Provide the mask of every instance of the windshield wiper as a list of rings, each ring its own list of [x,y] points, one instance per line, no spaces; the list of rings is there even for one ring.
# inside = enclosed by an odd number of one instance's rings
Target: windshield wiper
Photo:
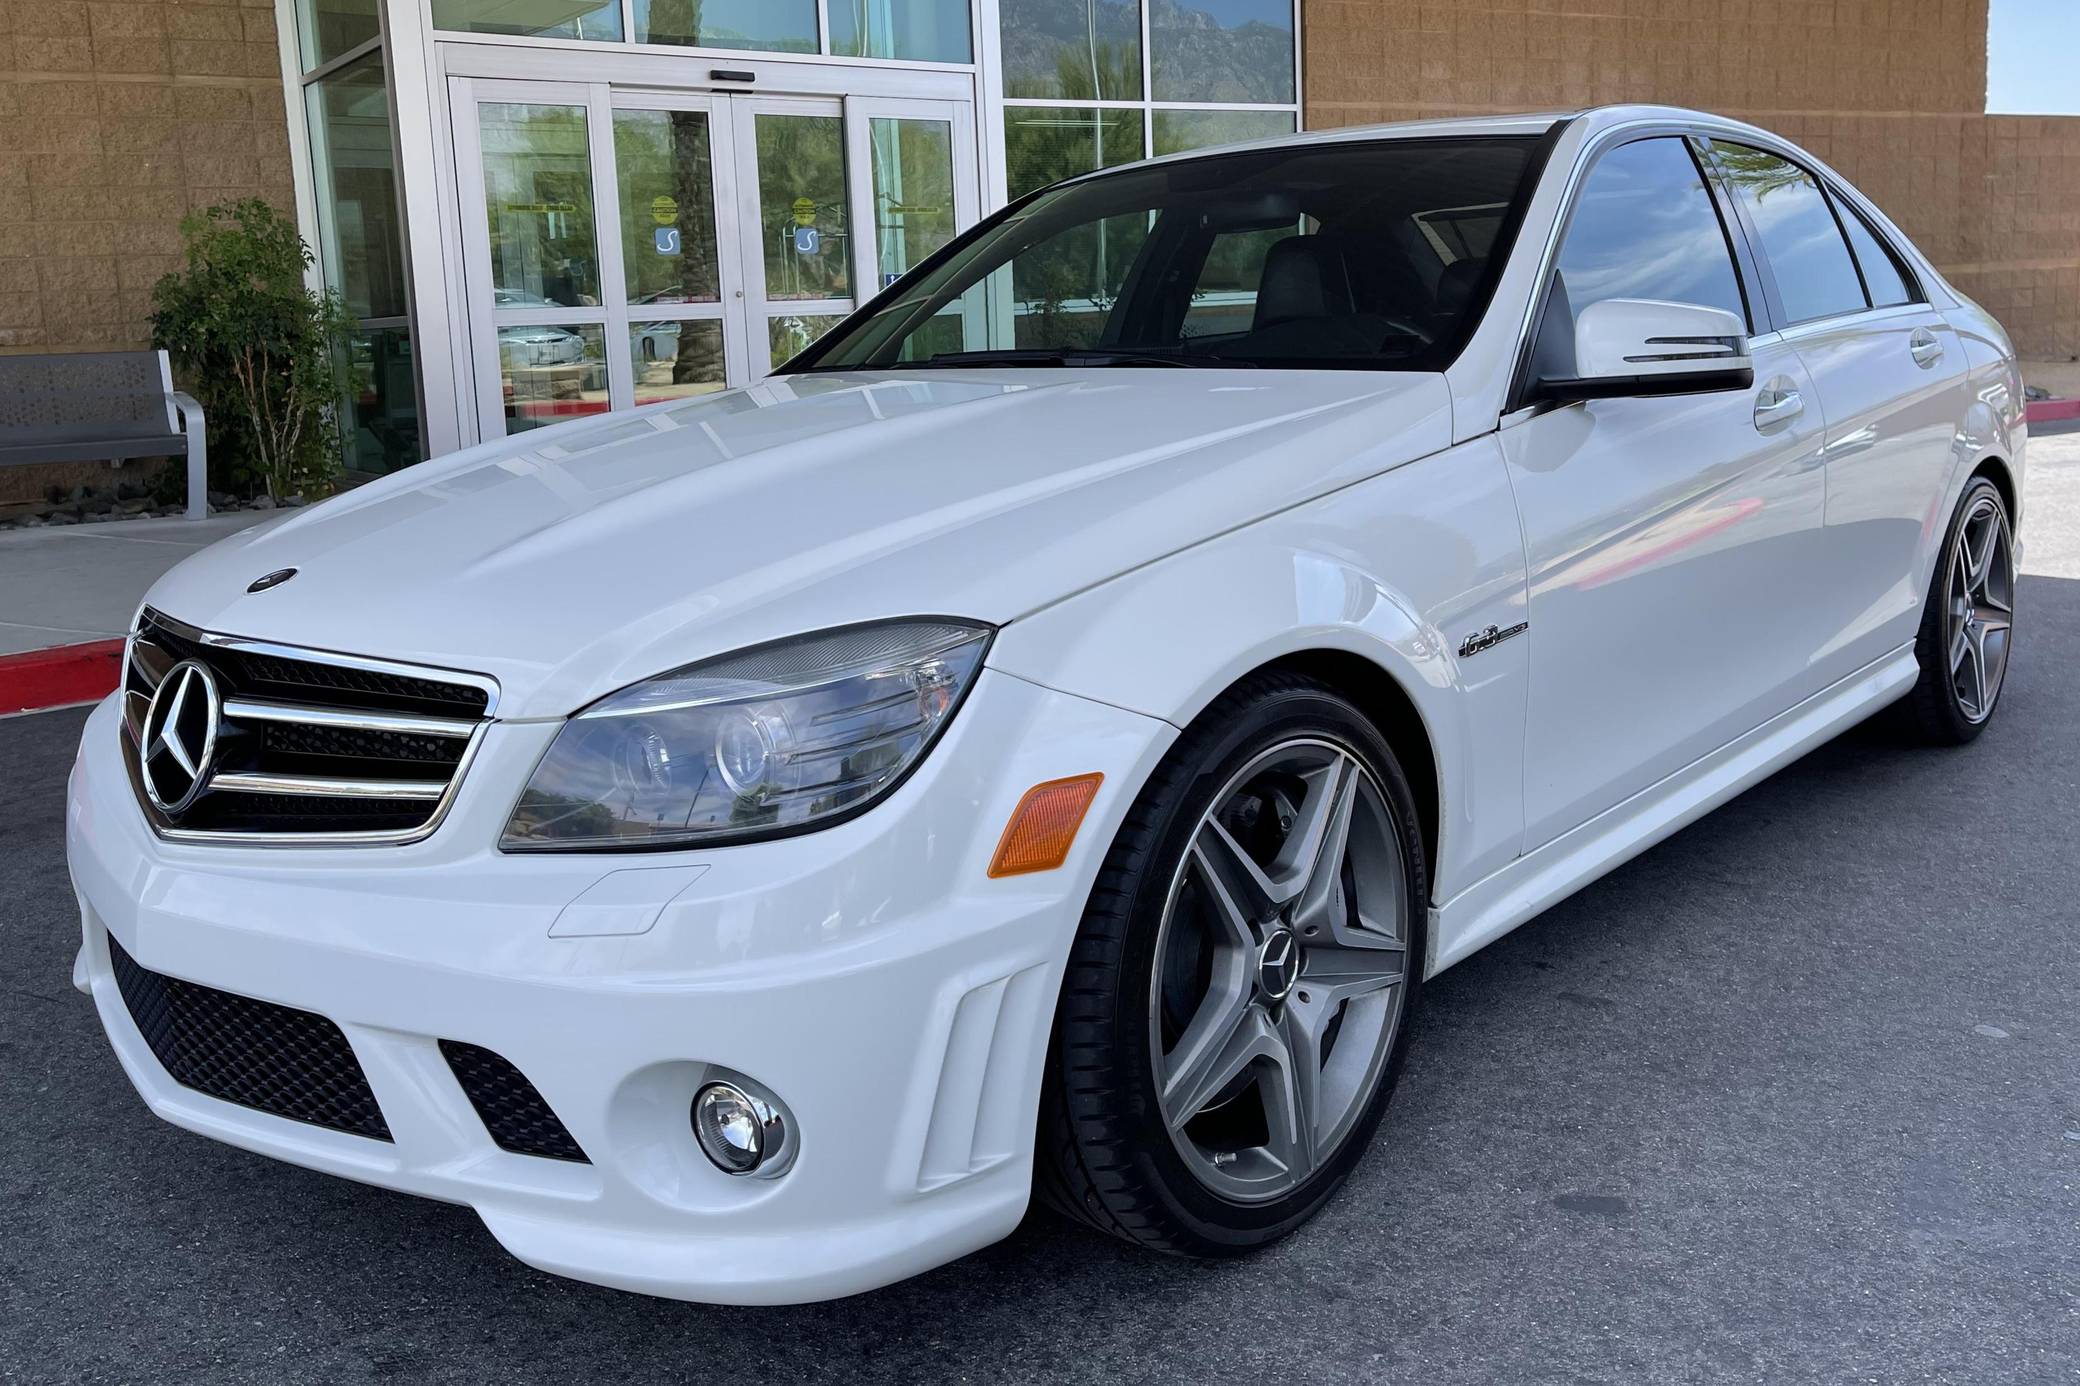
[[[1210,355],[1187,355],[1100,348],[1027,348],[936,353],[923,361],[891,363],[887,369],[949,368],[1003,366],[1068,367],[1110,367],[1121,366],[1254,368],[1255,362],[1234,361]]]

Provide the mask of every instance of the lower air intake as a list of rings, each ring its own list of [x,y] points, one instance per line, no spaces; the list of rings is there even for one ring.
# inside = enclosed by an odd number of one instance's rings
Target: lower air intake
[[[161,1065],[177,1083],[203,1094],[277,1116],[386,1142],[392,1136],[357,1058],[339,1026],[323,1016],[165,976],[137,964],[110,933],[108,945],[117,984],[130,1015]]]
[[[533,1084],[512,1063],[494,1051],[462,1042],[442,1039],[439,1048],[495,1144],[511,1153],[583,1163],[591,1162]]]

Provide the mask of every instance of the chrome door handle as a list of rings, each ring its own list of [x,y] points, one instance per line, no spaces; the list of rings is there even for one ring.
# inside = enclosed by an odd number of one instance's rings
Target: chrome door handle
[[[1927,329],[1923,328],[1916,331],[1910,339],[1910,353],[1916,364],[1925,367],[1935,364],[1943,356],[1943,348],[1937,337]]]
[[[1754,410],[1754,424],[1759,430],[1787,422],[1798,417],[1804,411],[1801,393],[1794,389],[1780,389],[1765,387],[1758,397]]]

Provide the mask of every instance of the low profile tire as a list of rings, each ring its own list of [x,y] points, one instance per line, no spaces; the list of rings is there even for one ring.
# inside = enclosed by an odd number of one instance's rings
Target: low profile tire
[[[1363,1155],[1397,1080],[1420,985],[1428,891],[1422,842],[1410,787],[1388,744],[1350,701],[1328,686],[1296,675],[1254,675],[1218,700],[1177,741],[1132,807],[1102,868],[1070,955],[1044,1085],[1036,1167],[1040,1196],[1077,1219],[1143,1246],[1199,1257],[1236,1256],[1279,1239],[1315,1213]]]
[[[1983,475],[1968,483],[1944,541],[1915,645],[1920,677],[1899,708],[1910,733],[1935,745],[1959,745],[1977,738],[1996,711],[2011,653],[2016,580],[2011,520],[2001,491]]]

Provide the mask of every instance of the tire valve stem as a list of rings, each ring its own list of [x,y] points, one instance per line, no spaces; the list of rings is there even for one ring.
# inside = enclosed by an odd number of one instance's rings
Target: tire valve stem
[[[1212,1152],[1212,1162],[1217,1167],[1223,1167],[1234,1164],[1238,1157],[1236,1152],[1231,1150]]]

